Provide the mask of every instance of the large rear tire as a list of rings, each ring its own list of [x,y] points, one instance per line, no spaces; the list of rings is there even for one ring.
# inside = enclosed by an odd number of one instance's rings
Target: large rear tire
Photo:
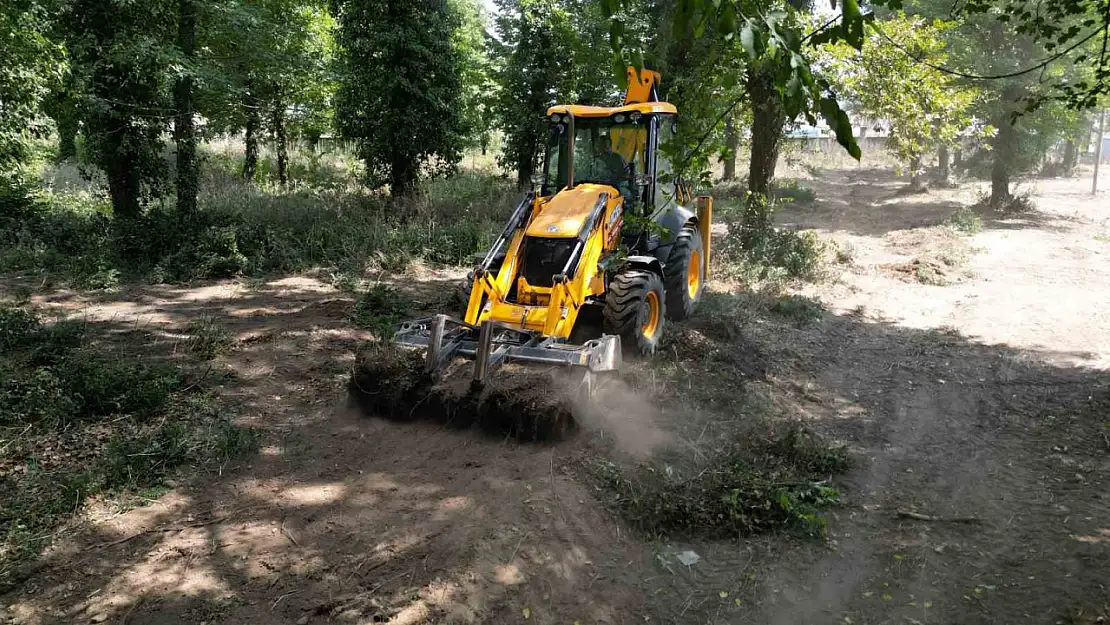
[[[612,278],[606,294],[603,315],[603,326],[606,333],[620,335],[625,353],[647,356],[653,355],[660,342],[665,324],[665,292],[662,278],[653,272],[635,269],[623,271]]]
[[[667,317],[677,321],[686,320],[693,315],[702,297],[705,286],[705,269],[703,243],[696,226],[686,226],[681,229],[671,251],[664,270],[665,280]]]

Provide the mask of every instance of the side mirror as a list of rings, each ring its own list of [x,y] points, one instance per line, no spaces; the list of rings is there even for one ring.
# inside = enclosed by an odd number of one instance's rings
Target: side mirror
[[[544,174],[540,172],[532,173],[531,179],[530,179],[533,186],[542,186],[545,182],[545,178]]]
[[[653,181],[652,175],[644,174],[639,174],[635,176],[634,182],[636,186],[641,188],[645,188],[651,185]]]

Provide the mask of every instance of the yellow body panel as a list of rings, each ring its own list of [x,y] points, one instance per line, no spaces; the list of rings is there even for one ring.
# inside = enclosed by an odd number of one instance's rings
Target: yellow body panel
[[[547,112],[548,116],[556,113],[561,114],[570,113],[577,117],[607,117],[621,113],[639,112],[643,114],[661,113],[666,114],[677,114],[677,108],[670,103],[658,102],[644,102],[615,107],[601,107],[577,105],[556,105],[549,108]]]
[[[477,325],[488,319],[521,329],[535,331],[554,338],[569,338],[581,307],[589,297],[603,295],[606,285],[599,264],[603,254],[617,246],[623,221],[623,199],[614,188],[603,185],[584,184],[571,190],[564,190],[552,198],[535,200],[531,222],[515,234],[507,247],[507,255],[497,275],[485,275],[475,280],[465,319],[468,324]],[[525,236],[539,236],[547,238],[566,238],[575,237],[602,193],[609,197],[598,225],[586,240],[575,274],[564,283],[557,283],[548,288],[529,285],[519,274],[519,261]],[[516,302],[506,301],[516,280]],[[558,225],[559,233],[547,232],[548,225]]]
[[[625,104],[648,102],[651,98],[652,94],[651,90],[653,86],[658,87],[661,81],[661,74],[655,71],[644,69],[638,72],[634,66],[627,67],[627,88],[625,100]]]
[[[593,184],[581,184],[572,189],[561,191],[540,208],[539,213],[535,215],[526,230],[528,236],[554,238],[572,237],[577,236],[597,201],[600,194],[608,192],[612,195],[617,195],[616,190],[609,186]]]

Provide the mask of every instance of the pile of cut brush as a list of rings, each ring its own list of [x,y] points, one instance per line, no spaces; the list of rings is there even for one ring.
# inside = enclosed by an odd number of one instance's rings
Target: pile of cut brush
[[[424,419],[459,428],[477,427],[489,432],[528,441],[558,440],[568,434],[574,427],[575,387],[558,369],[549,370],[505,364],[481,386],[472,384],[472,361],[458,360],[434,376],[425,373],[425,354],[381,341],[366,344],[358,353],[351,377],[350,396],[366,414],[402,421]]]

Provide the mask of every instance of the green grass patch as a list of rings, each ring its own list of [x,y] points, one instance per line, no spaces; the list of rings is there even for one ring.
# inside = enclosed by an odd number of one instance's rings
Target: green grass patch
[[[372,286],[360,296],[348,319],[358,327],[368,330],[375,336],[382,338],[391,337],[397,325],[411,306],[411,302],[396,289],[388,285],[379,283]]]
[[[205,361],[212,360],[218,355],[231,349],[234,342],[230,332],[219,324],[215,317],[207,317],[190,323],[186,331],[188,337],[186,344],[189,351],[197,358]]]
[[[125,280],[143,279],[155,282],[180,282],[196,279],[264,275],[329,267],[356,277],[369,268],[400,270],[416,257],[430,263],[461,264],[489,244],[520,196],[507,180],[488,173],[463,170],[448,178],[425,181],[419,194],[397,201],[352,184],[345,167],[323,167],[319,155],[294,151],[291,168],[300,179],[285,187],[265,182],[250,184],[238,177],[235,163],[222,156],[206,160],[196,215],[177,215],[172,199],[154,202],[139,219],[128,221],[115,218],[103,189],[60,185],[22,196],[15,211],[0,218],[0,271],[34,272],[45,277],[59,277],[83,289],[113,289]]]
[[[769,306],[770,312],[800,324],[808,324],[820,320],[826,311],[824,304],[815,299],[799,295],[786,295],[774,299]]]
[[[91,346],[89,324],[73,321],[45,322],[30,310],[0,307],[0,510],[0,591],[21,580],[20,565],[36,556],[90,497],[150,499],[166,491],[165,478],[186,466],[201,469],[223,465],[256,449],[258,432],[233,425],[226,409],[211,395],[182,388],[184,375],[179,365]]]
[[[635,528],[652,536],[721,538],[767,531],[789,530],[812,536],[824,536],[826,524],[823,510],[839,501],[839,491],[828,482],[831,477],[847,469],[851,462],[843,449],[832,445],[796,424],[788,427],[748,432],[716,450],[700,454],[698,462],[652,463],[627,467],[608,460],[596,462],[592,467],[595,476],[610,495],[610,501]]]
[[[975,234],[982,231],[983,225],[982,219],[978,213],[970,207],[962,207],[954,212],[947,221],[948,225],[959,232],[970,235]]]

